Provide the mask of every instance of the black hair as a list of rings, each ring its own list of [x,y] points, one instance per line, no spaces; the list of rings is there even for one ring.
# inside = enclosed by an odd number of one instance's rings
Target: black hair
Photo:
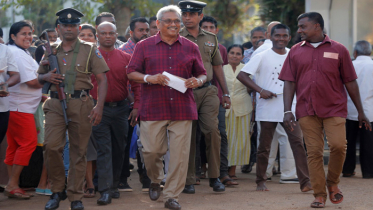
[[[256,44],[258,45],[260,42],[265,42],[266,39],[261,39],[259,40],[258,40]]]
[[[321,30],[325,29],[324,28],[324,22],[323,18],[321,14],[316,12],[306,12],[308,13],[304,13],[298,16],[297,21],[298,21],[303,18],[307,17],[308,19],[308,21],[313,21],[315,23],[319,23]]]
[[[0,29],[0,36],[2,39],[3,35],[3,31],[1,27]]]
[[[244,48],[251,49],[249,48],[253,47],[252,43],[250,42],[246,42],[242,44],[242,47]]]
[[[123,36],[118,36],[117,39],[123,42],[127,42],[127,39]]]
[[[244,54],[244,50],[242,45],[236,44],[231,45],[229,48],[228,46],[227,53],[229,53],[232,48],[237,47],[241,49],[242,51],[242,56]]]
[[[57,18],[55,22],[55,27],[56,29],[59,23],[59,19]]]
[[[262,27],[258,26],[259,27],[255,27],[255,28],[251,30],[250,35],[250,37],[252,37],[255,31],[256,32],[257,31],[265,33],[266,31],[266,29]]]
[[[95,40],[97,40],[96,35],[96,31],[95,27],[94,27],[90,24],[81,24],[80,27],[81,25],[81,30],[80,31],[87,29],[91,30],[95,38]]]
[[[45,39],[45,34],[43,33],[48,32],[46,33],[51,32],[56,32],[57,34],[57,32],[54,28],[51,28],[47,29],[43,30],[43,31],[39,37],[40,40],[43,40],[41,39],[45,40],[46,38]]]
[[[10,27],[9,34],[9,44],[14,45],[15,43],[13,39],[11,38],[11,34],[12,35],[16,36],[20,31],[23,27],[29,27],[32,31],[32,26],[27,21],[23,20],[18,22],[17,22],[11,25],[13,26]]]
[[[114,19],[114,15],[111,13],[107,12],[103,12],[101,13],[96,17],[95,21],[95,25],[98,26],[101,22],[102,17],[113,17]]]
[[[289,37],[291,33],[291,30],[290,29],[287,25],[283,24],[276,24],[276,25],[272,27],[271,32],[271,36],[273,36],[276,29],[286,29],[288,31]]]
[[[202,20],[200,21],[199,26],[201,27],[203,22],[209,22],[214,24],[215,26],[215,28],[217,28],[217,24],[218,26],[216,19],[210,16],[204,16]]]
[[[139,17],[137,18],[136,18],[132,20],[131,19],[130,26],[130,30],[133,32],[135,29],[135,24],[138,22],[144,23],[148,23],[148,24],[150,23],[146,20],[147,19],[143,17]]]
[[[155,16],[151,17],[149,19],[149,26],[152,22],[157,20],[157,17]]]

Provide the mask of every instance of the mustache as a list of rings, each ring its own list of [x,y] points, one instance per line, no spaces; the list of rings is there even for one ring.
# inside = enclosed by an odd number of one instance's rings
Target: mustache
[[[178,27],[170,26],[171,27],[167,27],[167,29],[176,29],[177,31]]]

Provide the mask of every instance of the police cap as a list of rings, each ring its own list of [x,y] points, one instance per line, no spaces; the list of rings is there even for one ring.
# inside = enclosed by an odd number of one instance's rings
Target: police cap
[[[203,9],[207,4],[203,2],[191,0],[187,1],[180,1],[178,4],[182,12],[202,12]]]
[[[75,9],[71,8],[66,8],[61,10],[56,13],[56,16],[59,16],[58,21],[59,23],[64,24],[79,24],[80,22],[80,18],[84,16],[81,12]]]

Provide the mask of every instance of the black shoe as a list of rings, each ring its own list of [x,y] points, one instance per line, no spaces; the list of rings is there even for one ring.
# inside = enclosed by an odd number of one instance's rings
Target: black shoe
[[[71,204],[71,210],[82,210],[84,209],[84,205],[83,207],[82,201],[78,200],[76,201],[72,201]]]
[[[119,193],[118,189],[114,189],[116,190],[112,190],[111,198],[112,197],[114,199],[118,199],[120,196],[120,191]]]
[[[50,200],[47,203],[45,207],[45,210],[54,210],[58,208],[59,207],[59,203],[61,200],[65,200],[67,197],[66,193],[64,190],[63,192],[55,193],[54,193],[50,196]]]
[[[121,183],[123,182],[119,183],[118,188],[119,191],[126,192],[131,192],[134,190],[129,186],[130,185],[126,182]]]
[[[221,192],[225,191],[225,187],[220,181],[218,178],[210,178],[209,181],[210,187],[213,187],[213,191],[217,192]]]
[[[151,183],[149,190],[149,195],[150,199],[154,201],[158,200],[158,197],[159,199],[161,193],[161,189],[160,184],[156,183]]]
[[[247,165],[242,166],[241,171],[243,173],[250,173],[252,170],[252,168],[254,164],[254,162],[251,162]]]
[[[170,209],[175,210],[180,210],[181,208],[180,204],[174,199],[170,199],[172,198],[169,199],[166,201],[164,206],[166,206],[164,207]]]
[[[100,205],[106,205],[111,203],[111,197],[112,199],[110,191],[106,191],[102,193],[101,192],[101,197],[97,200],[97,204]]]
[[[151,183],[151,181],[148,177],[147,179],[143,179],[142,182],[142,192],[149,192],[149,190]]]
[[[185,187],[183,191],[181,192],[188,194],[195,194],[195,190],[194,185],[185,185]]]
[[[131,163],[129,163],[129,169],[132,170],[134,169],[134,165]]]

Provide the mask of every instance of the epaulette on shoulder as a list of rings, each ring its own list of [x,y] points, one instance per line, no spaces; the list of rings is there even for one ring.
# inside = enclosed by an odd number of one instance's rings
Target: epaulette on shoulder
[[[81,40],[80,39],[81,44],[90,45],[88,46],[93,46],[94,44],[95,43],[88,42]]]
[[[215,34],[208,31],[202,29],[205,33],[210,35],[217,36]]]

